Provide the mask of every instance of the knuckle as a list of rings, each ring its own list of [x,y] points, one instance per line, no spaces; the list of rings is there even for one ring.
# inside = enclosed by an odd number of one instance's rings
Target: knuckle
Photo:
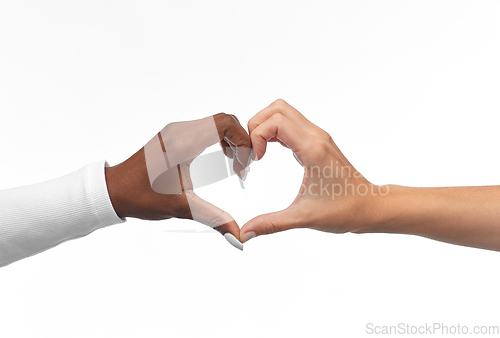
[[[257,124],[253,121],[253,117],[247,124],[248,131],[251,132],[257,127]]]
[[[176,132],[181,126],[180,127],[180,122],[172,122],[174,123],[170,123],[165,126],[160,133],[162,134],[162,137],[170,137],[171,134],[175,134]]]
[[[322,136],[327,143],[332,144],[334,143],[333,139],[330,135],[330,134],[325,131],[322,131]]]
[[[276,228],[273,223],[269,222],[266,223],[265,233],[268,234],[273,234],[277,232],[276,229]]]
[[[224,230],[222,226],[227,223],[228,219],[232,219],[230,215],[224,211],[220,210],[210,217],[206,225],[212,228],[220,227],[223,231]]]
[[[218,227],[222,224],[219,216],[212,216],[208,221],[206,225],[212,228]]]
[[[221,129],[227,128],[230,124],[235,122],[233,118],[229,115],[224,113],[217,113],[219,114],[215,114],[213,117],[218,128],[223,128]]]
[[[287,105],[287,102],[284,100],[280,98],[280,99],[275,100],[273,103],[274,106],[283,107]]]
[[[323,141],[319,142],[319,148],[322,154],[324,154],[330,147],[330,145],[326,142],[322,140]]]
[[[283,123],[284,119],[285,119],[284,115],[283,115],[280,113],[276,113],[274,114],[273,114],[271,118],[272,118],[272,119],[275,123],[279,124]]]
[[[285,112],[289,110],[291,106],[285,101],[283,99],[279,99],[275,101],[274,101],[270,106],[273,112],[278,113]]]
[[[235,120],[235,121],[239,123],[239,119],[237,118],[238,117],[233,114],[229,114],[229,116]]]
[[[326,153],[329,147],[329,146],[324,140],[313,138],[310,142],[310,148],[312,153],[315,157],[322,156]]]
[[[225,121],[227,117],[227,114],[223,113],[220,113],[213,115],[214,120],[217,121]]]
[[[233,115],[230,115],[226,114],[226,122],[228,126],[233,126],[231,127],[237,126],[241,125],[240,124],[239,120]]]
[[[221,114],[221,118],[226,122],[230,122],[233,121],[233,117],[232,119],[231,115],[224,113],[219,113]]]

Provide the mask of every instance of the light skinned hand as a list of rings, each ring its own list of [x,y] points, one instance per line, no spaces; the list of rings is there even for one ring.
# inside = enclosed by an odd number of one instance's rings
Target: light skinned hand
[[[408,187],[396,185],[377,186],[365,179],[349,162],[341,152],[327,133],[309,121],[295,109],[282,100],[278,100],[251,118],[248,125],[253,148],[259,160],[264,156],[268,142],[278,142],[292,150],[295,156],[304,168],[304,177],[299,193],[292,204],[285,210],[258,216],[248,222],[241,228],[240,237],[243,243],[258,235],[269,234],[294,228],[307,228],[336,233],[392,233],[416,235],[440,241],[459,245],[500,251],[500,186],[426,187]]]
[[[243,243],[256,236],[274,233],[295,228],[309,228],[327,232],[340,233],[355,231],[365,226],[368,219],[376,213],[378,204],[374,195],[380,193],[384,194],[384,188],[372,184],[367,180],[355,169],[338,148],[328,133],[312,123],[299,112],[283,100],[279,99],[258,113],[249,121],[248,127],[256,160],[261,160],[265,153],[268,142],[278,142],[292,150],[294,155],[304,169],[304,178],[297,196],[291,205],[284,210],[258,216],[249,221],[241,228],[240,237]]]

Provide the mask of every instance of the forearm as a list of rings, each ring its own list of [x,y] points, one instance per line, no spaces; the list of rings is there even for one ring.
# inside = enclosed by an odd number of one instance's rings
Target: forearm
[[[377,216],[374,222],[361,232],[378,232],[412,234],[454,244],[500,251],[500,186],[428,188],[415,188],[391,185],[387,196],[380,196],[377,208]]]
[[[0,191],[0,267],[15,261],[38,253],[68,240],[84,236],[99,228],[124,221],[117,216],[109,200],[104,173],[104,162],[98,162],[87,166],[70,174],[50,181],[12,189]]]

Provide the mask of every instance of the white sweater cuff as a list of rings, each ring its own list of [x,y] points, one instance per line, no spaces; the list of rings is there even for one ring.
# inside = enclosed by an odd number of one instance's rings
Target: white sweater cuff
[[[85,181],[87,189],[87,198],[90,204],[90,208],[94,213],[97,219],[98,225],[95,229],[115,224],[125,222],[126,220],[118,217],[112,205],[109,195],[105,178],[105,167],[109,167],[109,164],[103,160],[98,162],[90,164],[81,169],[83,170],[88,169],[86,171]]]
[[[106,185],[104,168],[107,163],[103,160],[86,166],[77,171],[56,179],[41,183],[0,191],[0,266],[6,265],[15,261],[35,254],[50,248],[68,240],[84,236],[100,228],[114,224],[126,222],[118,217],[111,203]]]

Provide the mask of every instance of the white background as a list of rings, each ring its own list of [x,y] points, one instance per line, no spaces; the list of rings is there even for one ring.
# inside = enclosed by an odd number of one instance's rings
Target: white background
[[[129,157],[169,122],[198,118],[223,111],[237,115],[243,124],[278,97],[287,100],[313,122],[328,131],[349,160],[372,182],[417,186],[500,185],[498,117],[500,110],[500,4],[495,1],[140,1],[63,1],[1,1],[0,11],[0,189],[52,179],[104,158],[113,166]],[[448,325],[499,325],[499,253],[455,246],[412,236],[376,234],[364,235],[335,235],[306,230],[295,230],[251,240],[242,253],[230,246],[218,233],[198,232],[206,228],[186,220],[148,222],[132,219],[0,269],[0,337],[364,337],[367,322],[382,325],[441,323]],[[289,151],[274,143],[262,161],[254,164],[242,191],[235,176],[199,191],[201,195],[229,211],[241,226],[255,215],[288,207],[298,190],[302,171]]]

